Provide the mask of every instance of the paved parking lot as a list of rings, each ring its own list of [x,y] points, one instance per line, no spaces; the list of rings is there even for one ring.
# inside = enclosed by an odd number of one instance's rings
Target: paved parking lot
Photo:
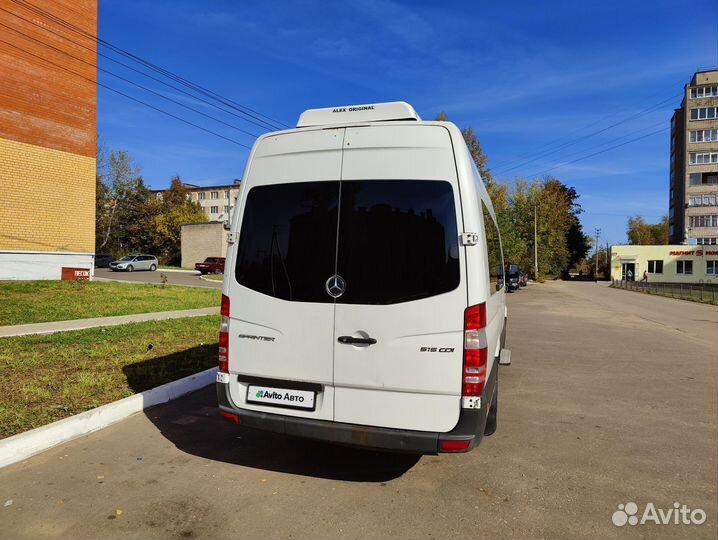
[[[166,275],[168,284],[175,285],[206,287],[222,289],[222,281],[212,281],[200,278],[199,273],[177,272],[165,272],[158,270],[154,272],[148,271],[122,272],[114,272],[106,268],[95,268],[95,278],[123,281],[153,283],[160,284],[162,275]]]
[[[611,289],[591,283],[550,283],[532,286],[510,296],[509,344],[515,365],[500,371],[500,411],[498,432],[470,454],[421,457],[360,451],[238,428],[219,420],[211,387],[0,471],[0,538],[587,538],[716,538],[717,362],[718,309],[712,307]],[[676,502],[705,510],[708,520],[702,525],[612,525],[611,517],[619,505],[632,502],[668,510]]]

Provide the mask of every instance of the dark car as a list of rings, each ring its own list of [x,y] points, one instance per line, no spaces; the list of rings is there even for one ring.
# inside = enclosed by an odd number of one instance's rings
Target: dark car
[[[519,289],[520,285],[520,274],[521,272],[519,268],[516,264],[508,264],[507,267],[507,271],[506,273],[507,277],[506,281],[507,291],[511,292]]]
[[[198,263],[195,264],[195,270],[199,271],[202,275],[211,273],[214,274],[220,274],[224,273],[225,259],[224,257],[207,257],[204,262]]]
[[[94,259],[94,268],[102,268],[109,267],[110,263],[115,260],[113,256],[108,254],[95,254]]]

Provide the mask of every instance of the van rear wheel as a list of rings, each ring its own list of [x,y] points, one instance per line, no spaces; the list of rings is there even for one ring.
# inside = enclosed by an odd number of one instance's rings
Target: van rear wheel
[[[490,436],[494,434],[497,428],[498,399],[498,372],[497,374],[496,385],[493,398],[487,415],[487,419],[484,431],[484,436]],[[497,368],[499,366],[494,366]]]

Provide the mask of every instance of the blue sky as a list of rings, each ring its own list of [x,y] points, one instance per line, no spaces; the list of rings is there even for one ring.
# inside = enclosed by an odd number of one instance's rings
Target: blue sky
[[[550,173],[577,190],[585,213],[581,218],[586,233],[602,228],[602,242],[624,243],[627,216],[638,214],[653,222],[668,212],[669,120],[693,71],[718,65],[718,4],[715,0],[673,1],[643,1],[401,2],[378,0],[347,2],[146,1],[100,0],[99,37],[218,93],[291,126],[306,108],[400,100],[409,101],[424,119],[431,119],[442,109],[460,127],[474,127],[498,182]],[[165,188],[174,173],[195,184],[226,183],[242,175],[248,153],[246,148],[198,130],[100,87],[98,94],[98,132],[109,148],[128,150],[140,167],[146,182],[153,188]],[[251,147],[254,138],[100,72],[100,82]],[[100,58],[99,66],[136,81],[236,127],[257,134],[265,131]],[[645,136],[639,140],[585,159],[587,155]]]

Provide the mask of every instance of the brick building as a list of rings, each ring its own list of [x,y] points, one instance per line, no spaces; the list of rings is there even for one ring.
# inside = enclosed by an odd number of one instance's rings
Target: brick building
[[[92,268],[95,241],[96,76],[96,42],[78,32],[75,28],[95,36],[97,32],[97,0],[34,0],[30,6],[4,1],[0,19],[10,29],[3,28],[0,46],[0,279],[60,279],[62,267]]]

